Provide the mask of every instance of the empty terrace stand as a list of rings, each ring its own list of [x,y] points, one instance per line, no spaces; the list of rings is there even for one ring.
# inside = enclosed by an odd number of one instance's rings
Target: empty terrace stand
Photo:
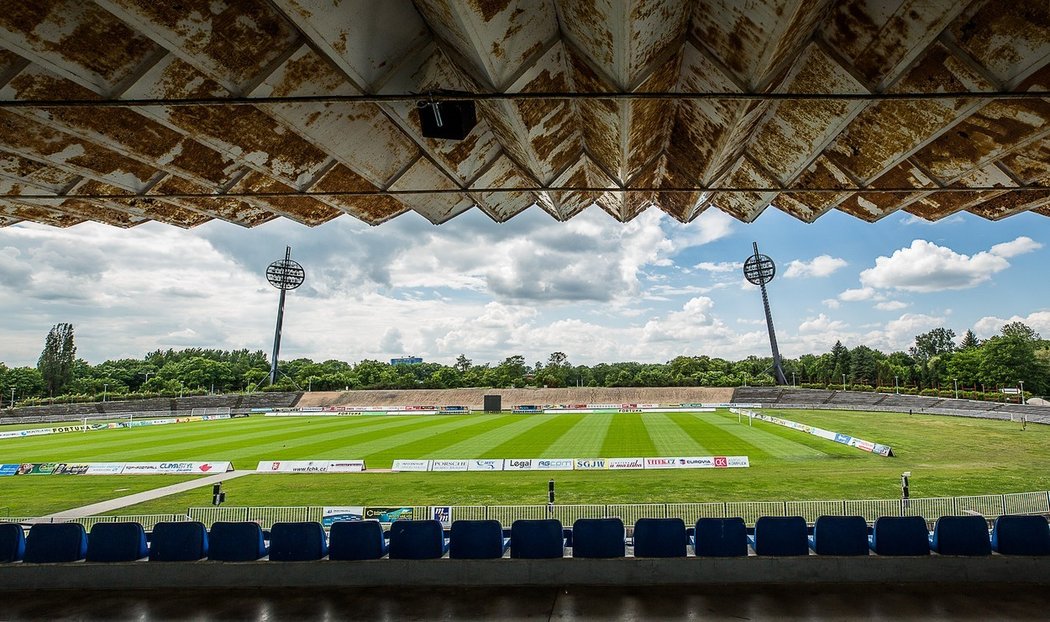
[[[732,402],[743,403],[773,404],[778,401],[783,390],[778,387],[738,387],[734,391]]]

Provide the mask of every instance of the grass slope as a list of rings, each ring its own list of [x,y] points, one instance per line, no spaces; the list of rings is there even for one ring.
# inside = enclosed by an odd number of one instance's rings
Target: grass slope
[[[793,430],[758,421],[753,428],[737,422],[737,416],[721,410],[715,413],[516,415],[464,415],[435,417],[261,418],[0,440],[0,462],[179,460],[232,460],[238,469],[253,469],[259,460],[364,458],[371,469],[387,469],[396,458],[444,458],[619,457],[691,455],[748,455],[751,469],[672,471],[472,473],[367,473],[359,475],[258,475],[227,482],[228,503],[236,505],[447,504],[544,504],[548,478],[557,480],[558,503],[606,503],[855,498],[892,498],[898,495],[899,473],[911,470],[913,496],[981,494],[1050,489],[1050,427],[1032,425],[1024,432],[1010,422],[942,417],[830,411],[771,411],[782,417],[892,445],[898,458],[883,458]],[[178,477],[0,477],[0,517],[44,514],[176,482]],[[200,489],[127,508],[119,513],[169,513],[209,502],[210,490]]]

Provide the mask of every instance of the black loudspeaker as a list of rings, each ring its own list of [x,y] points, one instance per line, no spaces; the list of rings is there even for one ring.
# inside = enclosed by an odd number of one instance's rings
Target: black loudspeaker
[[[501,400],[501,395],[484,395],[484,411],[488,413],[499,413],[502,411]]]
[[[417,106],[423,136],[428,138],[458,140],[463,140],[477,124],[476,108],[474,101],[458,101],[434,102],[421,101]]]

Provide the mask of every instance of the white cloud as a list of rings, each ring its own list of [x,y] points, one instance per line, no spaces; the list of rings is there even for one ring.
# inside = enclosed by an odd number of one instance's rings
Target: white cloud
[[[798,332],[802,334],[813,333],[840,333],[846,329],[847,325],[843,321],[832,320],[822,312],[817,317],[808,319],[802,322],[798,328]]]
[[[784,274],[785,278],[822,277],[828,276],[847,265],[845,260],[825,254],[816,257],[809,261],[794,260],[789,263]]]
[[[910,247],[899,249],[889,257],[878,257],[873,268],[865,269],[860,275],[861,284],[868,288],[891,289],[924,293],[971,288],[990,279],[1010,266],[1006,258],[1033,251],[1041,246],[1029,238],[1020,237],[1010,242],[996,245],[989,251],[982,251],[969,256],[924,240],[914,240]]]
[[[839,301],[835,299],[824,299],[821,303],[831,309],[837,309],[841,306]]]
[[[1005,258],[1011,258],[1015,256],[1035,251],[1043,247],[1043,245],[1026,236],[1021,236],[1012,241],[998,244],[992,246],[989,252],[995,255]]]
[[[852,302],[868,300],[873,298],[876,294],[875,290],[870,287],[863,287],[865,288],[853,289],[848,289],[839,294],[838,299],[847,302]]]
[[[695,269],[715,273],[723,273],[738,272],[742,271],[743,264],[739,262],[730,262],[702,262],[694,266]]]
[[[901,301],[883,301],[885,302],[880,302],[875,305],[876,309],[884,311],[896,311],[907,307],[909,305]]]
[[[987,338],[999,334],[1002,327],[1008,323],[1019,322],[1026,324],[1045,338],[1050,334],[1050,310],[1044,310],[1031,313],[1024,317],[1015,315],[1007,319],[991,316],[982,317],[974,324],[973,329],[980,338]]]

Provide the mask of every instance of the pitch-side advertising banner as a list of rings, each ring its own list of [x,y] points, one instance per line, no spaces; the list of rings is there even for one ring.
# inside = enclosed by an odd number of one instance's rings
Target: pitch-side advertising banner
[[[557,471],[573,470],[574,459],[537,459],[533,461],[532,470]]]
[[[497,459],[474,459],[472,460],[468,460],[468,471],[501,471],[503,467],[503,460]]]
[[[834,432],[792,421],[743,409],[731,409],[731,412],[738,413],[746,416],[803,432],[879,455],[886,457],[892,457],[892,448],[889,446],[861,439],[840,433]]]
[[[0,464],[0,476],[14,476],[17,472],[21,464]]]
[[[322,507],[322,525],[329,528],[334,522],[343,521],[358,521],[363,520],[364,506],[352,506],[348,507]]]
[[[130,462],[125,464],[121,474],[126,475],[140,474],[144,475],[161,474],[192,474],[196,475],[224,473],[233,469],[230,462]]]
[[[424,472],[430,470],[431,462],[430,460],[399,460],[393,460],[392,470],[402,472]]]
[[[644,458],[609,458],[607,461],[607,468],[611,470],[621,470],[626,469],[630,470],[635,469],[644,469]]]
[[[574,470],[601,470],[606,468],[606,460],[599,458],[593,458],[591,459],[575,459],[574,464]]]
[[[365,471],[366,467],[363,460],[289,460],[285,461],[260,461],[256,470],[260,473],[352,473]]]
[[[468,471],[468,460],[438,460],[436,459],[431,461],[431,471],[440,472],[451,472]]]
[[[524,470],[532,470],[534,461],[533,459],[507,459],[503,461],[503,470],[507,471]]]

